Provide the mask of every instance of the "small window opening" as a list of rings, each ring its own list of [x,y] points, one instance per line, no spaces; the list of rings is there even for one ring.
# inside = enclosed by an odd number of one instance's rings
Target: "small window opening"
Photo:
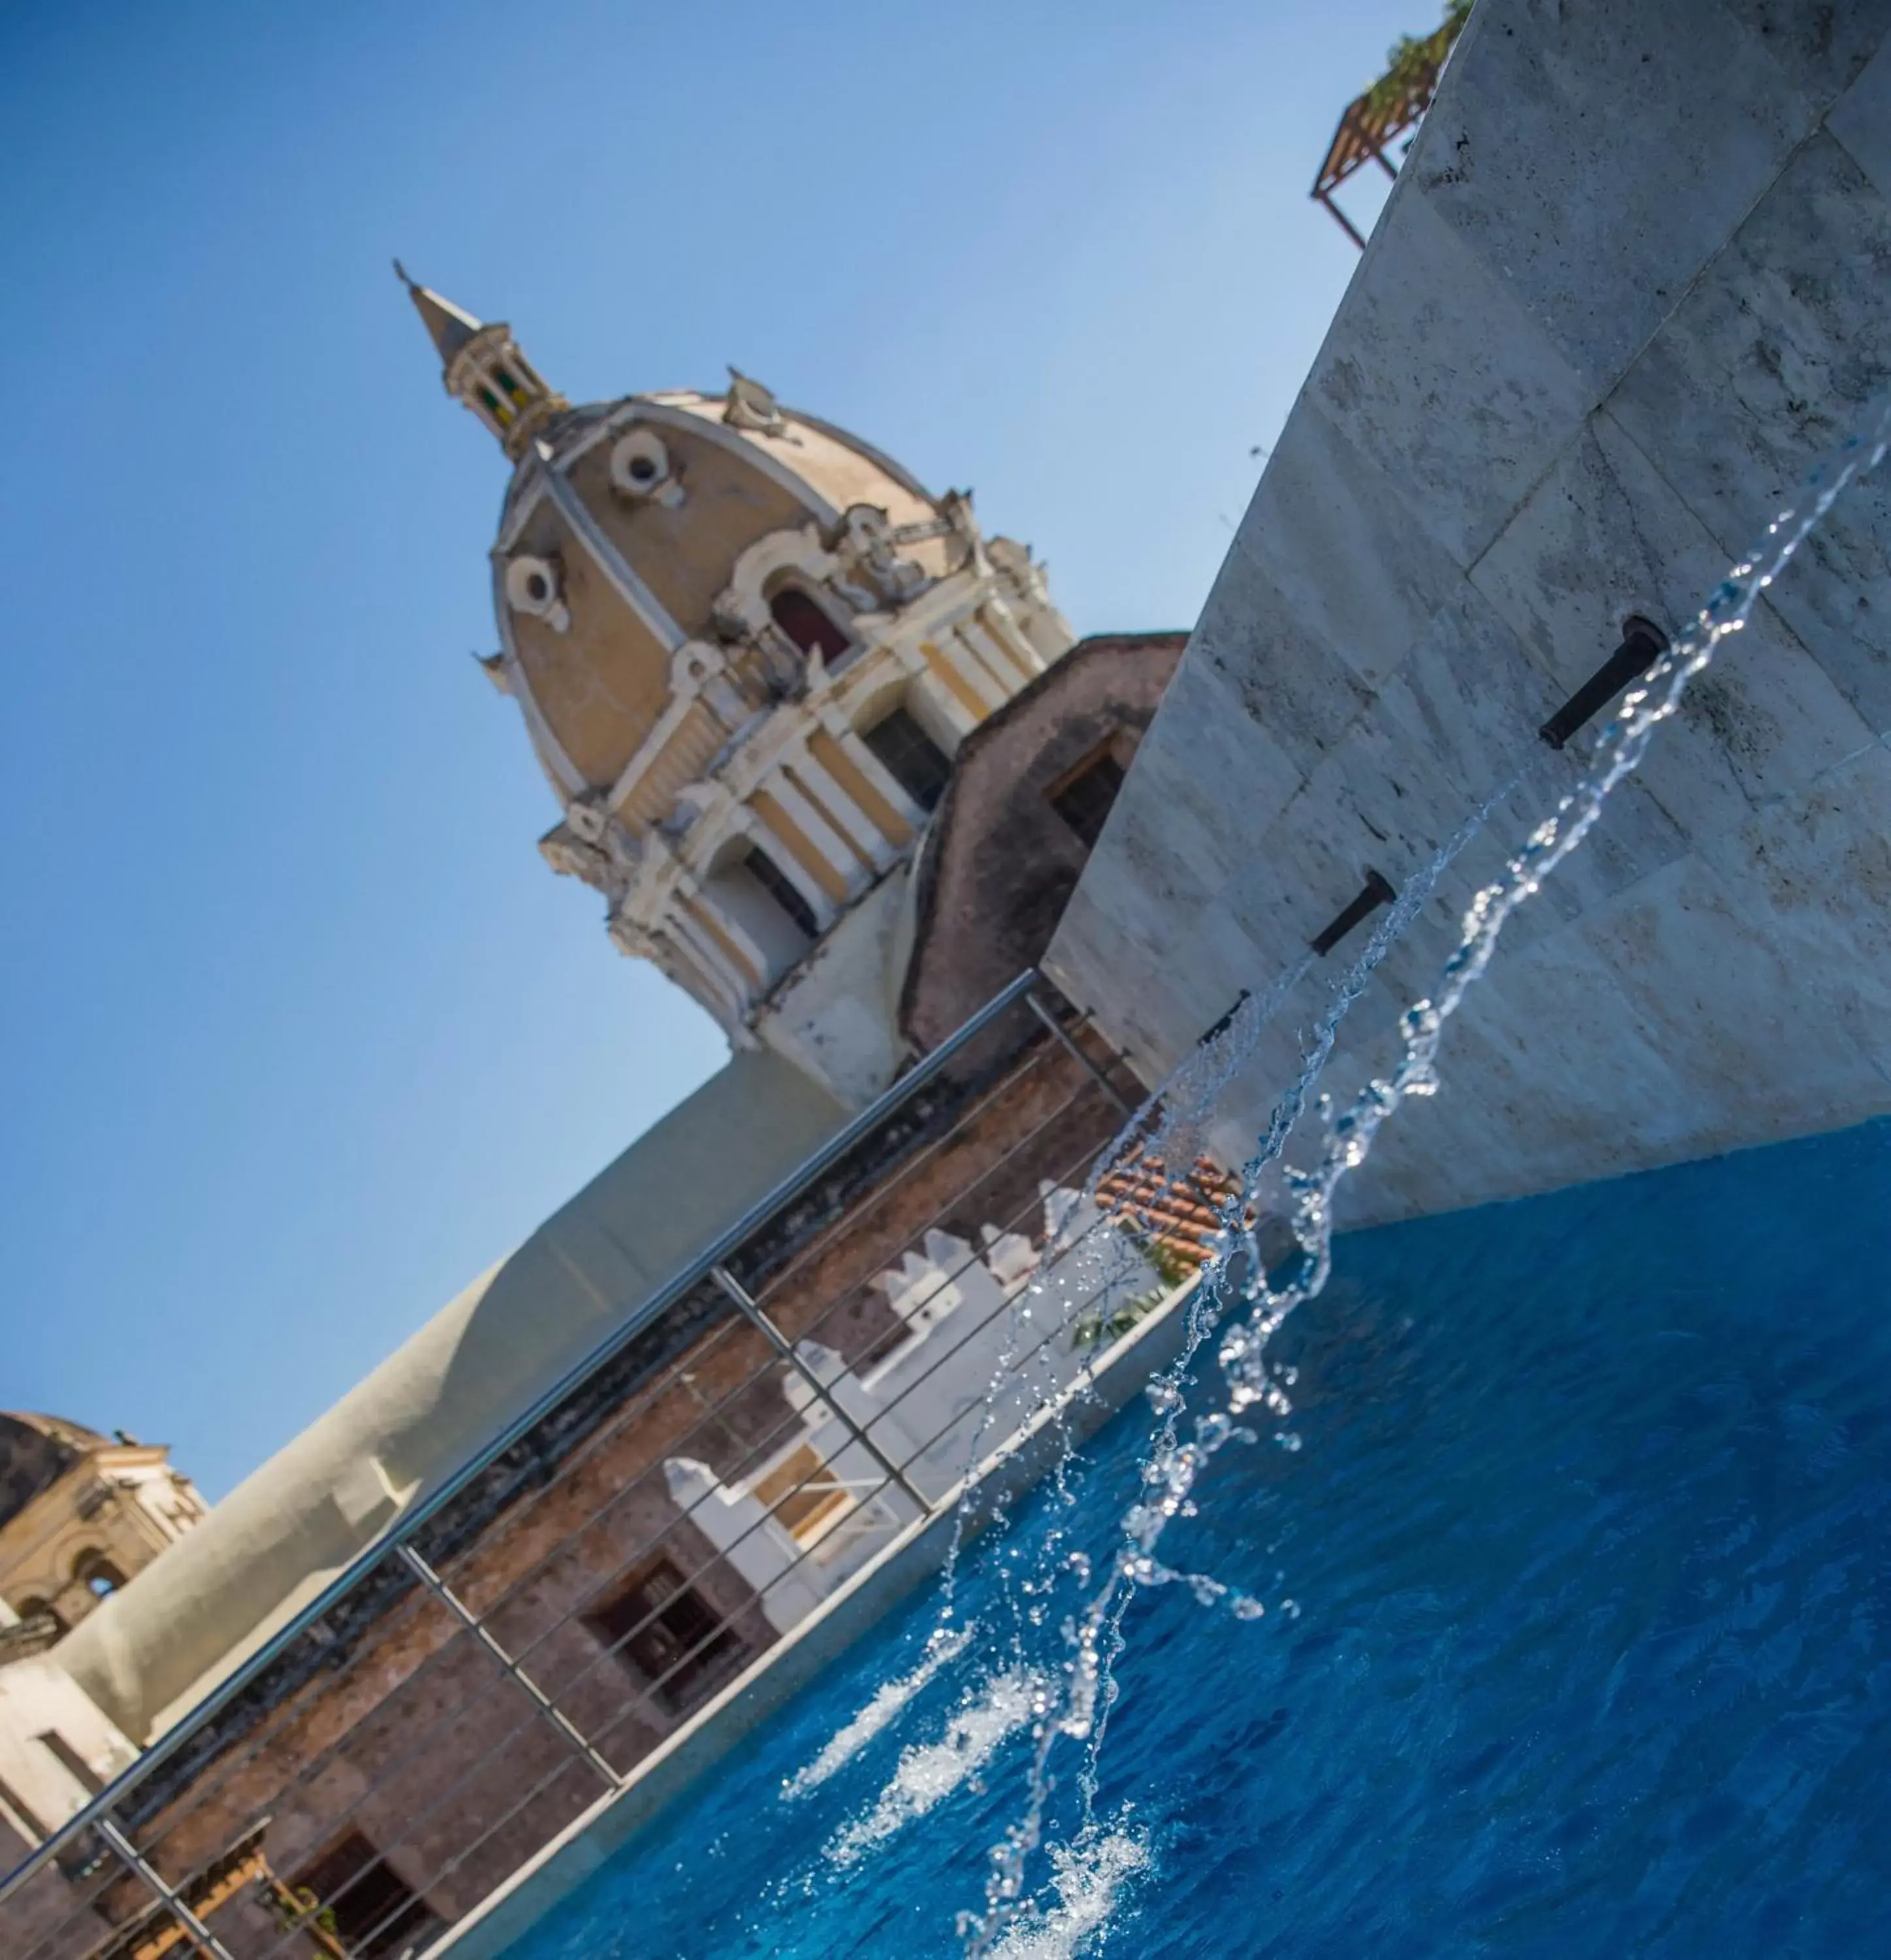
[[[804,895],[766,851],[751,846],[744,861],[747,868],[769,893],[771,898],[810,940],[819,937],[820,929],[816,915]]]
[[[669,1712],[678,1713],[734,1671],[733,1663],[747,1654],[747,1644],[686,1581],[675,1563],[659,1557],[647,1563],[614,1593],[583,1618],[596,1638],[649,1684],[657,1703]]]
[[[937,806],[951,775],[951,760],[904,708],[896,708],[863,733],[862,738],[869,750],[922,809],[929,812]]]
[[[55,1729],[40,1733],[37,1739],[84,1790],[94,1796],[104,1788],[103,1780],[65,1736]]]
[[[1125,779],[1125,768],[1115,752],[1113,741],[1092,754],[1051,787],[1046,795],[1052,807],[1087,849],[1094,849],[1103,831],[1106,820]]]
[[[852,651],[852,643],[845,632],[812,597],[798,587],[789,585],[776,592],[769,601],[769,611],[776,625],[805,655],[820,651],[824,660],[831,663]]]
[[[75,1567],[75,1575],[96,1599],[103,1599],[119,1589],[126,1583],[124,1575],[110,1559],[100,1552],[83,1554]]]
[[[657,475],[657,466],[654,458],[647,453],[639,453],[632,458],[628,466],[628,473],[633,480],[641,484],[646,484],[653,481]]]
[[[298,1906],[320,1915],[317,1923],[331,1926],[358,1960],[380,1960],[420,1946],[438,1920],[424,1901],[395,1872],[365,1833],[351,1829],[294,1878],[292,1887]]]

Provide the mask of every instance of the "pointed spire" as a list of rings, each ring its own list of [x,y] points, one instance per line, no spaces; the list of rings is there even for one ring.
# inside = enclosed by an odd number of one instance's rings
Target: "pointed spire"
[[[393,261],[395,271],[404,285],[444,363],[448,363],[480,330],[482,323],[436,293],[412,279],[397,257]]]
[[[569,402],[546,384],[516,344],[504,322],[483,323],[411,278],[398,258],[393,263],[441,358],[444,386],[496,436],[514,461],[521,460],[536,434],[569,409]]]

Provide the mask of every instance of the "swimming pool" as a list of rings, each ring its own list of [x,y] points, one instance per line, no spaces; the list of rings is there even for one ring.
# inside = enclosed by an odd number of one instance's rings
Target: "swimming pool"
[[[1276,1338],[1293,1363],[1297,1453],[1263,1446],[1223,1451],[1164,1554],[1256,1593],[1271,1610],[1255,1623],[1204,1610],[1177,1586],[1138,1595],[1087,1834],[1079,1744],[1062,1751],[1037,1901],[1005,1936],[1008,1960],[1082,1953],[1167,1955],[1835,1955],[1879,1951],[1891,1762],[1891,1124],[1343,1239],[1331,1286]],[[955,1914],[979,1904],[986,1850],[1020,1812],[1033,1672],[1057,1664],[1075,1581],[1029,1591],[1078,1547],[1106,1558],[1151,1422],[1138,1405],[1104,1430],[1076,1467],[1068,1505],[1049,1488],[967,1555],[956,1603],[976,1635],[928,1656],[940,1596],[930,1589],[832,1670],[517,1945],[515,1960],[707,1960],[953,1954]]]

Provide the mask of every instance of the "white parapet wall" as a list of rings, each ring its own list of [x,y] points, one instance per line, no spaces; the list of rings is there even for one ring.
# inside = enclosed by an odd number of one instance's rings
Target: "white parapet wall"
[[[138,1751],[53,1657],[43,1654],[0,1662],[0,1871],[11,1868],[24,1848],[38,1844],[86,1806],[95,1793],[133,1762]],[[18,1625],[18,1615],[0,1601],[0,1631]]]
[[[877,1550],[787,1634],[643,1760],[622,1788],[605,1795],[425,1952],[427,1960],[499,1960],[537,1920],[587,1879],[757,1726],[943,1565],[963,1536],[981,1530],[1011,1498],[1030,1488],[1179,1354],[1189,1332],[1192,1282],[1171,1288],[1121,1333],[1106,1319],[1095,1343],[1084,1340],[1080,1363],[1065,1388],[980,1458],[934,1509],[915,1519]]]
[[[1162,1297],[1162,1280],[1141,1251],[1081,1195],[1049,1185],[1044,1189],[1043,1255],[1022,1234],[988,1234],[983,1249],[938,1229],[880,1281],[906,1333],[883,1357],[858,1373],[829,1349],[805,1340],[797,1348],[806,1373],[784,1377],[784,1394],[800,1421],[777,1449],[733,1486],[693,1459],[670,1459],[665,1467],[670,1494],[759,1596],[765,1614],[780,1631],[791,1631],[917,1519],[945,1500],[980,1459],[1004,1445],[1069,1389],[1109,1337]]]
[[[1326,1084],[1344,1096],[1386,1064],[1399,1010],[1431,990],[1467,902],[1574,779],[1601,722],[1555,752],[1536,730],[1616,648],[1631,614],[1674,631],[1693,615],[1813,461],[1891,381],[1891,12],[1793,0],[1761,8],[1712,0],[1481,0],[1242,524],[1188,649],[1045,964],[1157,1082],[1245,991],[1259,998],[1376,871],[1404,886],[1478,804],[1520,777],[1349,1016]],[[1891,495],[1882,474],[1842,504],[1689,695],[1589,843],[1517,919],[1443,1052],[1444,1093],[1391,1125],[1341,1218],[1355,1224],[1449,1209],[1851,1123],[1891,1110]],[[1212,1136],[1230,1162],[1245,1157],[1363,928],[1310,969],[1224,1096]]]

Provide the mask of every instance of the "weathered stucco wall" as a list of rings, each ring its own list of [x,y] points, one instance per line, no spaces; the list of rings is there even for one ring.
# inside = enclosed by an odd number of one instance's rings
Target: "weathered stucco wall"
[[[1104,744],[1120,749],[1125,763],[1150,723],[1186,641],[1180,632],[1091,636],[1082,641],[964,739],[920,861],[914,947],[903,979],[899,1023],[909,1042],[922,1052],[938,1045],[1043,955],[1085,866],[1090,848],[1052,805],[1050,794],[1065,774]]]
[[[1780,1],[1480,1],[1046,962],[1154,1080],[1246,989],[1262,991],[1357,891],[1368,864],[1402,885],[1482,799],[1527,772],[1350,1017],[1328,1083],[1344,1093],[1387,1060],[1396,1012],[1431,988],[1466,902],[1572,778],[1598,727],[1559,758],[1534,731],[1613,649],[1630,612],[1676,627],[1694,612],[1810,463],[1891,376],[1891,7]],[[1882,477],[1845,504],[1706,676],[1580,855],[1519,918],[1446,1045],[1444,1094],[1394,1125],[1348,1200],[1355,1223],[1459,1206],[1856,1121],[1891,1108],[1891,530]],[[1344,955],[1319,963],[1227,1096],[1219,1143],[1245,1153]]]

